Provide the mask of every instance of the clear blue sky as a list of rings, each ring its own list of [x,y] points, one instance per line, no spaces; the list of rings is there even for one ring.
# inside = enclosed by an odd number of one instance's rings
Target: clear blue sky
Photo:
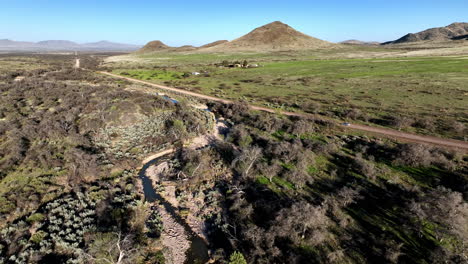
[[[468,22],[468,0],[323,0],[319,1],[309,0],[247,0],[207,0],[180,1],[176,0],[130,0],[0,0],[0,39],[6,38],[15,40],[36,41],[51,39],[64,39],[79,42],[89,42],[103,40],[139,44],[144,44],[151,40],[161,40],[167,44],[176,46],[185,44],[198,45],[221,39],[233,39],[247,33],[254,28],[273,21],[279,20],[309,35],[334,42],[350,39],[385,41],[395,39],[409,32],[416,32],[431,27],[444,26],[454,22]]]

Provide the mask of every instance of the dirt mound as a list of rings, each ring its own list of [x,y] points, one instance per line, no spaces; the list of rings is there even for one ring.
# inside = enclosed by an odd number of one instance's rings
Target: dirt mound
[[[460,37],[468,34],[468,23],[454,23],[445,27],[432,28],[427,30],[416,33],[410,33],[397,40],[384,43],[385,44],[401,44],[414,42],[429,41],[436,42],[445,41],[456,40]],[[464,39],[463,37],[460,39]]]
[[[331,47],[335,45],[335,44],[318,39],[304,34],[281,22],[277,21],[255,29],[246,35],[232,41],[221,44],[211,47],[203,49],[203,51],[217,52],[234,51],[269,51],[292,50],[304,50]]]
[[[221,40],[217,41],[210,43],[204,45],[199,47],[200,48],[208,48],[213,47],[218,45],[223,44],[228,42],[228,40]]]
[[[162,51],[172,48],[166,45],[162,42],[158,40],[156,40],[148,43],[143,47],[136,52],[139,53],[148,53]]]

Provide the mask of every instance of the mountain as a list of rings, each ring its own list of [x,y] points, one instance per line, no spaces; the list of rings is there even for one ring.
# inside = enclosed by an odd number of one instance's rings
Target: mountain
[[[184,46],[172,48],[172,50],[177,51],[190,51],[198,49],[197,47],[190,45],[184,45]]]
[[[147,53],[163,51],[167,51],[167,50],[171,49],[171,47],[158,40],[156,40],[154,41],[148,42],[147,44],[140,49],[135,52],[140,53]]]
[[[219,41],[212,42],[199,47],[200,48],[206,48],[213,47],[218,45],[223,44],[229,41],[227,40],[217,40]]]
[[[141,46],[127,44],[108,42],[110,41],[102,41],[91,43],[79,44],[71,41],[63,40],[51,40],[41,41],[36,43],[32,42],[26,42],[16,41],[5,39],[0,39],[0,51],[25,51],[29,52],[46,51],[132,51],[137,50]]]
[[[37,46],[39,47],[43,47],[46,49],[57,49],[62,50],[75,49],[79,47],[79,44],[76,43],[71,41],[63,40],[47,40],[45,41],[41,41],[36,43]]]
[[[0,39],[0,47],[14,47],[16,46],[21,47],[25,47],[34,45],[36,43],[30,42],[25,42],[15,41],[7,39]]]
[[[129,44],[111,42],[107,41],[98,41],[100,42],[88,43],[82,44],[81,47],[92,50],[96,50],[115,51],[133,51],[138,49],[142,46]]]
[[[463,36],[468,34],[468,23],[454,23],[444,27],[440,27],[428,29],[417,33],[410,33],[394,41],[387,42],[382,44],[402,44],[406,43],[426,41],[433,42],[438,42],[456,40],[460,37],[464,40]]]
[[[358,40],[354,40],[354,39],[352,40],[348,40],[340,42],[339,43],[339,44],[352,45],[362,45],[367,46],[374,45],[378,45],[381,43],[377,42],[367,42]]]
[[[331,47],[337,44],[335,44],[325,41],[306,35],[279,21],[274,22],[255,29],[246,35],[232,41],[211,47],[202,49],[205,51],[223,52],[224,51],[272,51],[295,50],[304,50]]]
[[[148,43],[140,49],[135,52],[138,53],[145,53],[166,52],[184,52],[197,50],[198,48],[191,45],[186,45],[178,47],[173,47],[169,46],[158,40],[156,40]]]

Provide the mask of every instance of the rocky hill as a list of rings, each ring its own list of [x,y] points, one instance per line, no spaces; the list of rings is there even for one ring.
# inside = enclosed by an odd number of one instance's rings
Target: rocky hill
[[[462,39],[466,39],[466,35],[468,35],[468,23],[454,23],[444,27],[440,27],[428,29],[417,33],[410,33],[404,36],[397,40],[384,43],[385,44],[402,44],[416,42],[427,41],[438,42],[455,40]]]
[[[157,40],[149,42],[147,44],[137,51],[137,53],[148,53],[162,51],[167,50],[172,48],[169,46],[168,46],[161,41]]]
[[[278,21],[271,23],[255,29],[246,35],[232,41],[211,47],[202,49],[205,51],[214,52],[237,51],[271,51],[294,50],[303,50],[332,47],[337,44],[335,44],[309,36],[298,31],[288,25]]]

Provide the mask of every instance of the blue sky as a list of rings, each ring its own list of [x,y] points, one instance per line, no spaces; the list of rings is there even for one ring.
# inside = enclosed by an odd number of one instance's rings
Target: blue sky
[[[189,1],[167,0],[134,0],[130,1],[114,0],[0,0],[0,39],[6,38],[15,40],[36,41],[51,39],[64,39],[79,42],[89,42],[103,40],[139,44],[144,44],[151,40],[161,40],[170,45],[178,46],[187,44],[198,45],[221,39],[233,39],[247,33],[254,28],[273,21],[279,20],[309,35],[334,42],[350,39],[385,41],[395,39],[409,32],[416,32],[431,27],[444,26],[454,22],[468,22],[468,0],[404,0],[323,0],[319,1],[309,0],[297,0],[267,1],[223,0],[209,1],[197,0]]]

